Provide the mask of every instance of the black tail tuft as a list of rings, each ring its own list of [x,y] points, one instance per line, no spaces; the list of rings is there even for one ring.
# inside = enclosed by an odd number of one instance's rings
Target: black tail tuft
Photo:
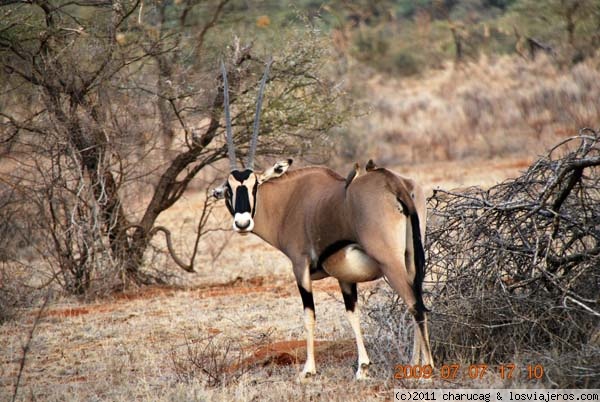
[[[413,287],[417,301],[416,309],[420,312],[428,312],[431,311],[424,306],[423,295],[423,283],[425,275],[425,253],[421,237],[419,217],[415,210],[410,215],[412,229],[415,269],[415,278],[413,283]]]

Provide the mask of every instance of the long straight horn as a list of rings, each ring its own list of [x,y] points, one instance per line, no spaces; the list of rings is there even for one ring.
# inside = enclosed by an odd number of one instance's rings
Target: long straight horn
[[[254,117],[253,133],[250,146],[250,149],[247,161],[247,169],[253,170],[254,157],[255,155],[257,144],[257,139],[259,130],[260,122],[260,114],[262,105],[263,95],[270,67],[274,59],[270,58],[266,66],[260,85],[256,108],[255,119]]]
[[[233,139],[231,123],[230,111],[229,106],[229,97],[227,75],[226,69],[223,61],[221,59],[221,66],[223,82],[223,92],[224,100],[223,102],[225,115],[226,129],[227,149],[230,162],[230,170],[233,171],[237,169],[236,163],[235,150]]]

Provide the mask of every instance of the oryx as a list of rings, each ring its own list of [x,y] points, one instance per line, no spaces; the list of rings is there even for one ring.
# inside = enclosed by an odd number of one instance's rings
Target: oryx
[[[383,276],[406,303],[416,322],[412,364],[433,365],[429,339],[425,305],[422,298],[422,286],[425,260],[423,246],[426,211],[424,192],[416,182],[370,163],[366,173],[359,175],[357,170],[346,179],[326,167],[308,167],[286,172],[292,160],[280,162],[263,174],[256,174],[253,169],[253,160],[256,149],[261,102],[270,63],[268,63],[260,87],[249,155],[244,170],[237,167],[229,114],[227,79],[223,63],[224,102],[230,173],[225,184],[215,191],[215,196],[225,198],[227,207],[233,218],[233,229],[240,233],[253,233],[284,253],[291,261],[304,308],[304,317],[307,334],[307,359],[300,378],[305,378],[316,373],[314,350],[315,312],[312,291],[312,281],[330,276],[338,279],[348,318],[355,335],[358,351],[358,367],[356,378],[365,378],[370,363],[361,334],[357,304],[357,283],[374,280]]]

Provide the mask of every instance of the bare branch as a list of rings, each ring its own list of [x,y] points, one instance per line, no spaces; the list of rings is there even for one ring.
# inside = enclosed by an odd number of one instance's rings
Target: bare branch
[[[229,4],[229,0],[221,0],[215,9],[209,21],[205,24],[200,32],[196,38],[194,51],[198,56],[198,62],[200,62],[199,57],[201,48],[204,46],[205,37],[208,32],[215,26],[221,15],[223,9],[228,2]],[[182,25],[185,20],[188,10],[183,12],[181,17]]]
[[[39,309],[33,322],[33,326],[29,332],[26,343],[23,347],[22,354],[20,361],[19,369],[13,392],[12,401],[16,401],[17,396],[23,372],[25,367],[26,361],[27,356],[37,327],[41,321],[42,316],[47,306],[52,292],[48,291],[46,296],[42,305]]]
[[[177,255],[172,246],[171,233],[166,227],[162,226],[156,226],[150,231],[149,235],[152,236],[159,231],[164,233],[165,235],[168,250],[173,260],[183,269],[188,272],[195,272],[193,265],[193,262],[196,254],[194,253],[191,258],[190,264],[187,264],[180,259]]]
[[[580,131],[580,135],[563,141],[534,163],[519,177],[494,186],[486,190],[475,187],[457,191],[437,190],[429,200],[431,208],[426,239],[432,283],[431,293],[439,306],[432,318],[432,323],[442,319],[446,339],[461,339],[465,351],[472,347],[480,348],[474,358],[486,360],[497,359],[501,361],[523,350],[536,350],[549,347],[562,353],[571,353],[574,345],[586,345],[596,328],[600,303],[596,293],[600,283],[598,272],[600,260],[600,228],[597,223],[600,212],[600,134],[588,129]],[[514,345],[502,343],[498,334],[491,330],[496,325],[510,325]],[[447,346],[438,344],[438,353],[458,353],[459,345]],[[486,339],[486,345],[475,344],[475,339]],[[466,336],[463,328],[471,328]]]

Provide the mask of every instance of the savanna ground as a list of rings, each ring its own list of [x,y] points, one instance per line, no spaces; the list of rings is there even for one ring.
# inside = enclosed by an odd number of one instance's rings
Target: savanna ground
[[[356,354],[352,332],[344,314],[343,302],[336,281],[328,279],[315,283],[317,357],[318,375],[305,385],[296,381],[305,357],[302,306],[288,261],[281,254],[253,236],[237,236],[224,229],[203,238],[195,273],[181,273],[166,256],[147,262],[157,269],[172,273],[171,286],[147,286],[94,299],[75,298],[56,291],[48,294],[49,303],[17,310],[15,318],[0,325],[0,400],[10,400],[19,378],[18,400],[278,400],[301,399],[354,400],[391,399],[393,387],[510,386],[493,375],[478,383],[460,376],[451,383],[436,377],[428,383],[394,379],[394,366],[409,362],[411,328],[391,328],[396,338],[379,337],[380,330],[369,316],[369,306],[377,305],[378,289],[387,286],[383,280],[358,287],[363,311],[363,328],[372,361],[371,380],[359,382],[354,381]],[[563,73],[541,62],[531,63],[513,57],[430,72],[425,77],[399,82],[373,78],[365,84],[371,114],[355,122],[365,133],[354,136],[353,147],[342,144],[341,149],[363,163],[372,156],[381,164],[422,182],[429,196],[435,188],[451,189],[477,185],[485,188],[519,174],[553,142],[577,132],[574,128],[597,123],[598,104],[590,106],[587,100],[598,96],[598,73],[593,64],[583,64]],[[189,189],[179,202],[160,217],[159,223],[173,229],[179,252],[190,252],[198,217],[205,196],[203,191]],[[343,175],[350,166],[334,158],[333,163]],[[223,227],[229,227],[223,207],[216,210]],[[576,101],[568,111],[561,102],[567,97]],[[522,387],[545,385],[529,382],[516,382]],[[433,341],[444,334],[432,333]],[[155,247],[165,248],[158,239]]]

